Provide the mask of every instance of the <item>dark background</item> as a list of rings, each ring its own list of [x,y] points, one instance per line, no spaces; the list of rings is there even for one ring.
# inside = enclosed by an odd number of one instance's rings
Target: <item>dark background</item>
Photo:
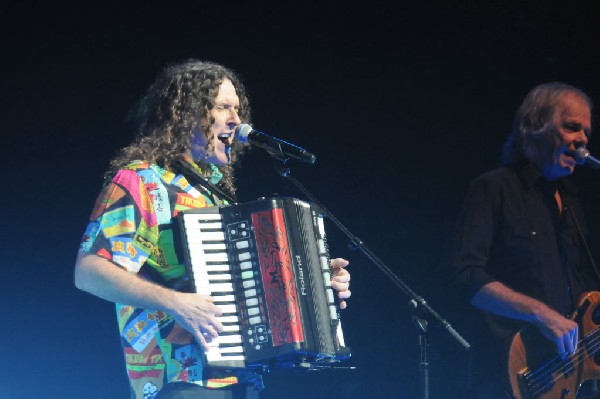
[[[456,215],[470,179],[496,165],[515,110],[529,89],[540,83],[559,79],[584,89],[597,103],[600,99],[597,15],[584,3],[557,1],[481,2],[427,2],[421,5],[343,4],[336,6],[282,2],[275,5],[195,1],[156,7],[142,2],[96,6],[26,2],[4,4],[1,15],[1,165],[2,174],[0,247],[0,308],[2,312],[0,363],[0,398],[125,398],[128,394],[113,305],[73,288],[72,273],[76,251],[110,157],[132,139],[125,118],[130,107],[166,64],[192,57],[219,62],[239,72],[246,85],[253,107],[254,127],[305,147],[318,156],[316,165],[291,164],[293,174],[416,293],[422,296],[468,340],[478,338],[463,308],[456,304],[439,277],[446,264]],[[419,345],[406,294],[392,284],[363,254],[347,249],[348,239],[331,223],[327,232],[333,254],[351,260],[353,297],[343,316],[345,336],[354,356],[343,366],[356,366],[354,371],[338,370],[307,374],[270,374],[262,398],[419,398]],[[432,326],[429,338],[431,398],[462,398],[469,358],[457,343],[438,326]],[[243,201],[274,193],[303,197],[288,181],[277,175],[268,157],[258,148],[243,159],[239,176],[239,195]],[[587,204],[593,247],[598,241],[600,176],[582,168],[575,175]],[[589,150],[596,155],[600,149],[593,139]]]

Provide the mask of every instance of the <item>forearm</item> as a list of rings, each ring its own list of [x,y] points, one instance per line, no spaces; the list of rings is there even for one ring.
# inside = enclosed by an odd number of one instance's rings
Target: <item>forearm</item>
[[[572,354],[577,347],[578,337],[578,324],[560,314],[540,301],[519,293],[499,282],[492,282],[483,286],[474,296],[471,301],[475,307],[498,315],[526,321],[535,325],[541,333],[553,343],[557,353],[563,357],[567,354]]]
[[[153,283],[144,280],[128,272],[102,257],[96,255],[80,254],[77,259],[74,278],[76,287],[108,301],[120,303],[146,309],[168,311],[173,309],[177,300],[177,293]]]
[[[129,305],[139,308],[164,311],[172,316],[176,322],[193,335],[196,340],[205,350],[209,349],[208,343],[224,328],[221,323],[216,317],[221,316],[221,311],[213,302],[212,298],[194,293],[182,293],[165,288],[131,274],[105,259],[96,255],[80,255],[77,260],[75,270],[75,285],[79,288],[105,300]]]
[[[498,315],[510,318],[521,320],[532,323],[539,323],[543,317],[543,315],[554,311],[542,302],[513,290],[500,282],[495,281],[486,284],[480,288],[471,300],[471,304],[477,308]]]

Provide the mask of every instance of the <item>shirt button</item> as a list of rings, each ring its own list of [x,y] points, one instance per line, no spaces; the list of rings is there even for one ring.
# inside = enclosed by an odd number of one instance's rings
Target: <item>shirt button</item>
[[[537,234],[537,232],[536,231],[532,231],[531,234],[532,236],[536,236]]]

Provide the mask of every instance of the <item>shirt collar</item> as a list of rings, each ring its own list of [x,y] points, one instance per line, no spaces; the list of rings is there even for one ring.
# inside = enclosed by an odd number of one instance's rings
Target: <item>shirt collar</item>
[[[530,163],[523,163],[516,166],[517,172],[528,189],[535,187],[539,187],[545,189],[559,189],[573,195],[577,194],[577,186],[566,177],[560,178],[550,183],[542,174],[538,167]]]
[[[211,163],[201,165],[211,172],[208,175],[208,180],[213,184],[217,184],[223,177],[222,173],[217,166]],[[187,163],[193,167],[199,174],[203,176],[204,174],[203,170],[198,164],[194,162],[190,155],[183,155],[183,161]]]

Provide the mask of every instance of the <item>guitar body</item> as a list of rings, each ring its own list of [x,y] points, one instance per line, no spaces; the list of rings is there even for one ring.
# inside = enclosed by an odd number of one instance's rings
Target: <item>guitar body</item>
[[[577,308],[571,318],[579,324],[579,342],[576,352],[568,358],[563,360],[558,357],[551,342],[540,333],[535,326],[530,325],[524,328],[514,336],[510,345],[508,356],[508,373],[511,391],[514,397],[518,399],[574,399],[580,386],[587,380],[600,379],[600,367],[597,360],[600,360],[600,308],[600,292],[588,292],[581,296]]]

